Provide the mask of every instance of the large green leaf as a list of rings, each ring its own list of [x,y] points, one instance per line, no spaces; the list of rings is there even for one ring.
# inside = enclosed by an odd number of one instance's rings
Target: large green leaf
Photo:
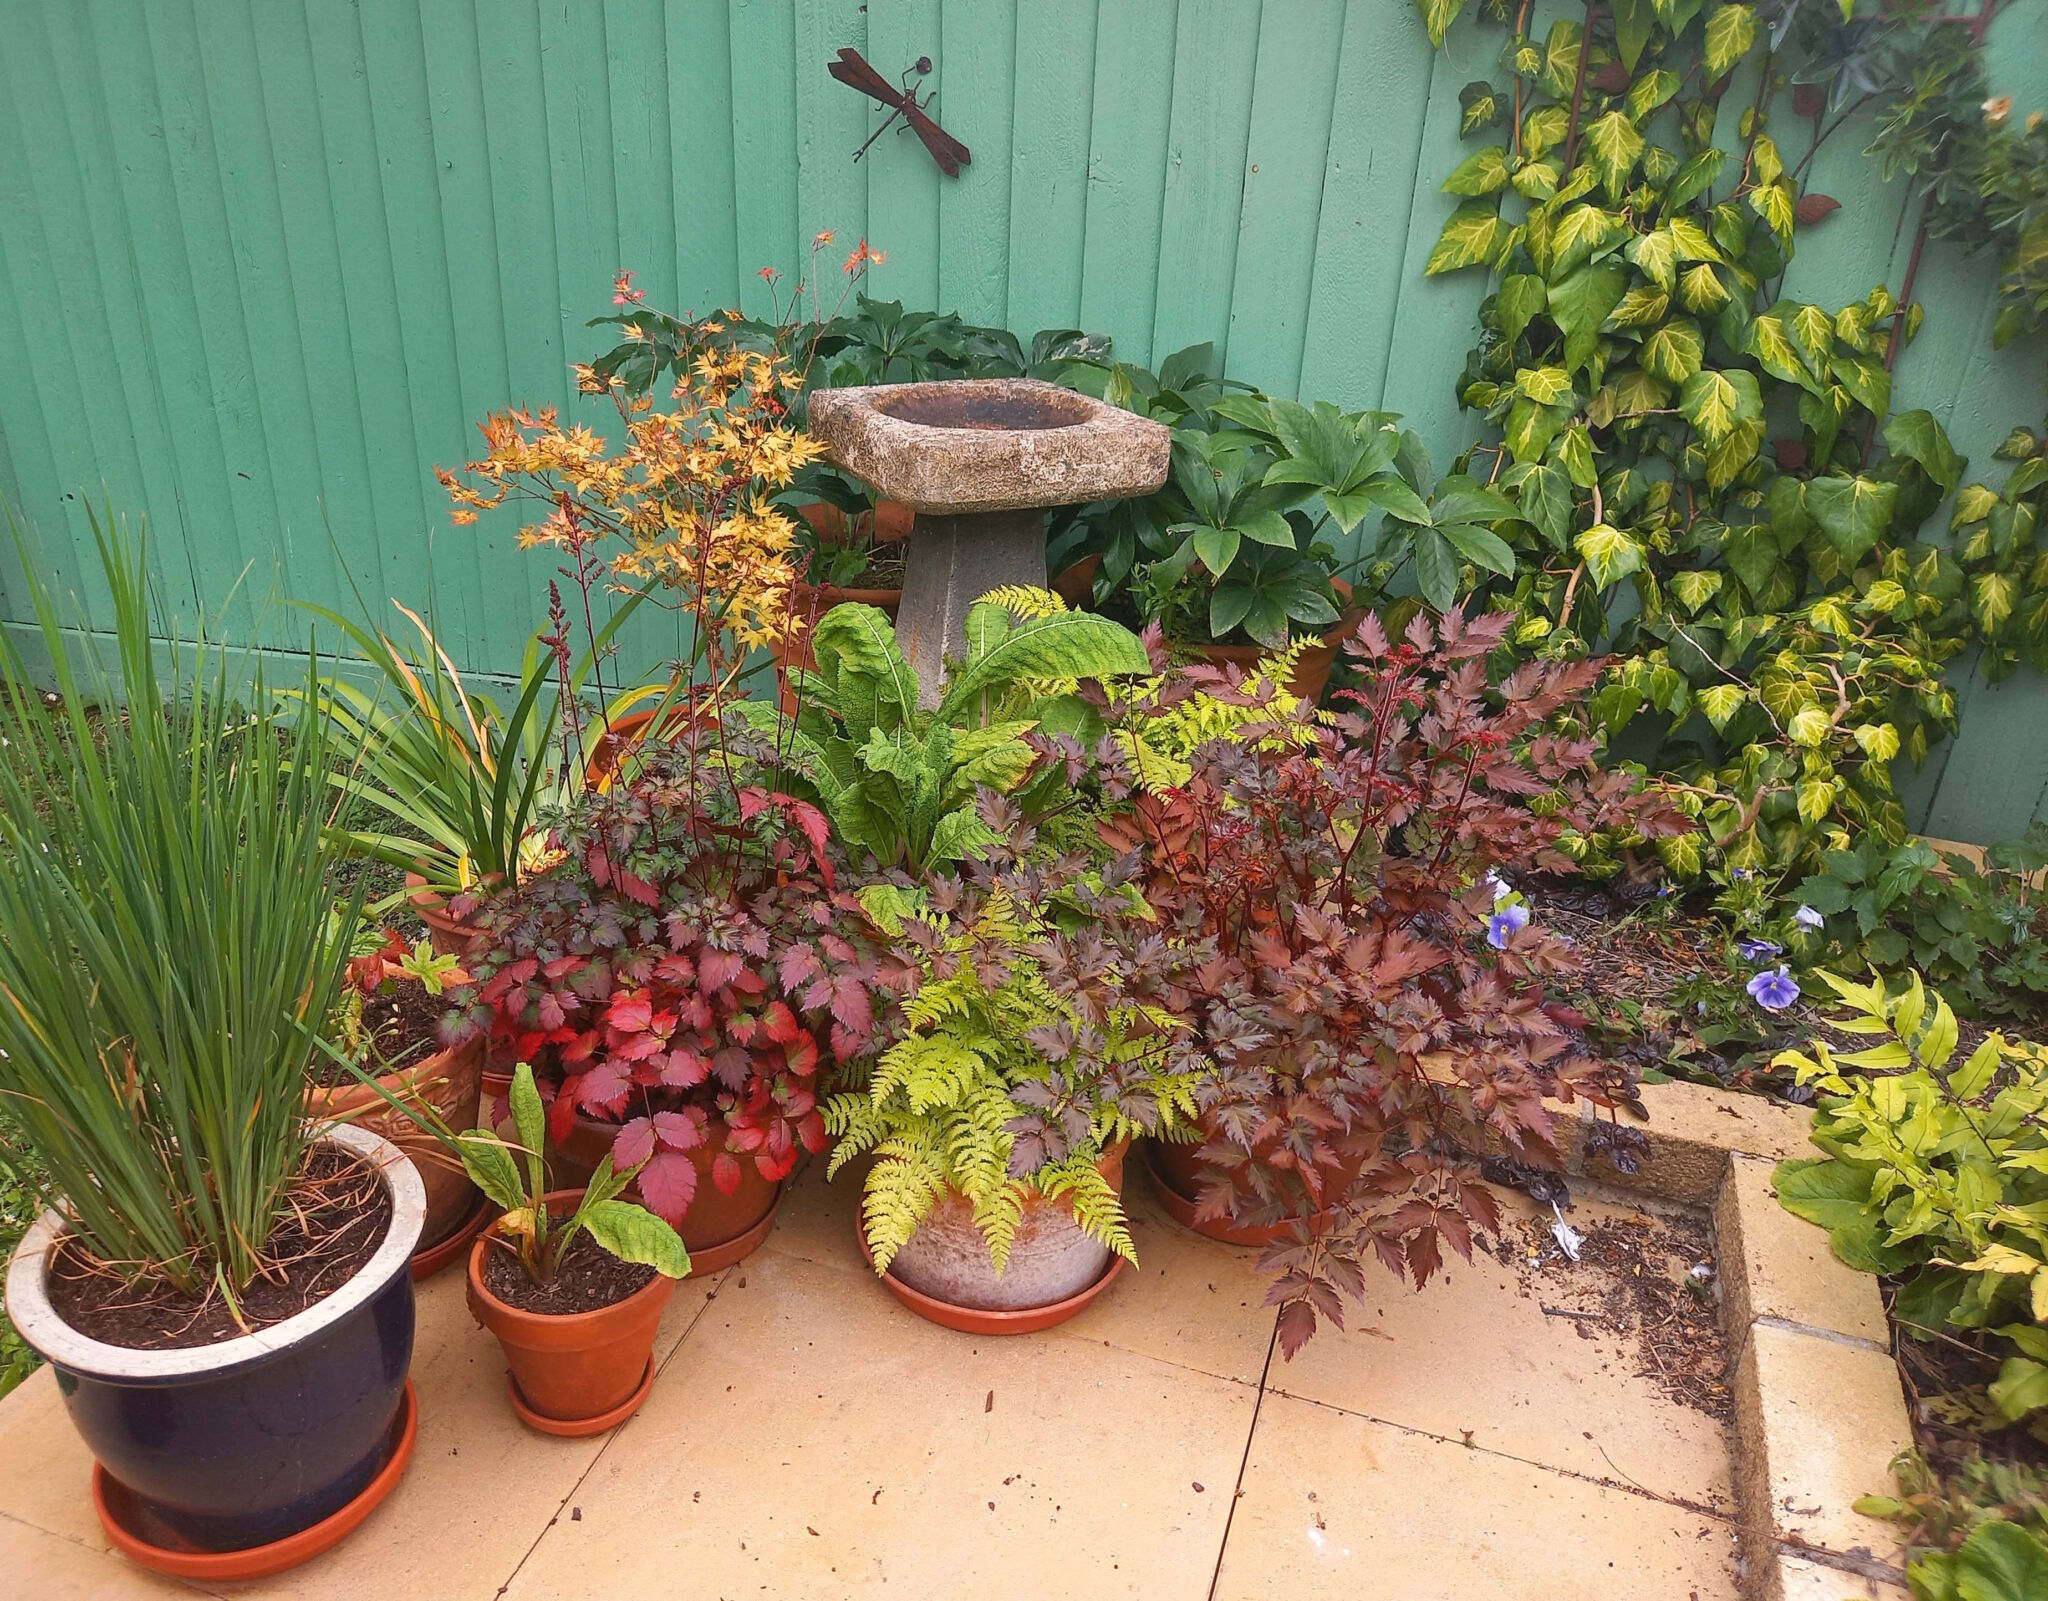
[[[1955,1568],[1957,1601],[2036,1601],[2048,1592],[2048,1545],[2016,1523],[1987,1521],[1974,1529],[1957,1554]]]
[[[1551,317],[1566,336],[1565,368],[1574,371],[1590,360],[1597,346],[1600,328],[1622,297],[1627,281],[1627,271],[1619,261],[1612,258],[1583,266],[1548,286],[1548,306]],[[1525,387],[1523,391],[1538,399],[1556,399],[1560,396],[1538,397]]]
[[[1674,176],[1663,197],[1663,207],[1667,215],[1682,210],[1708,191],[1719,177],[1726,161],[1726,153],[1717,146],[1708,146],[1684,162]]]
[[[1489,265],[1507,227],[1493,203],[1475,199],[1462,204],[1446,222],[1425,267],[1425,275],[1435,275],[1480,265]]]
[[[1537,274],[1511,274],[1503,279],[1496,301],[1496,310],[1503,339],[1510,345],[1518,340],[1532,318],[1547,307],[1547,290],[1544,280]]]
[[[1944,493],[1954,492],[1967,461],[1956,453],[1943,427],[1926,409],[1916,409],[1894,414],[1884,425],[1883,436],[1892,454],[1917,461]]]
[[[1614,0],[1612,5],[1616,42],[1624,67],[1632,74],[1652,33],[1655,17],[1652,0]]]
[[[1418,585],[1425,599],[1439,611],[1448,610],[1456,599],[1458,567],[1451,545],[1436,530],[1418,528],[1413,536]]]
[[[682,1280],[692,1271],[688,1253],[676,1230],[641,1206],[614,1199],[589,1203],[578,1212],[576,1220],[599,1246],[623,1261],[652,1266],[665,1277]]]
[[[1012,630],[1001,643],[949,684],[938,712],[940,721],[950,721],[978,694],[1025,678],[1086,679],[1148,672],[1150,662],[1140,640],[1122,625],[1090,613],[1064,612],[1026,621]]]
[[[1854,563],[1870,550],[1891,526],[1898,486],[1864,478],[1818,477],[1805,484],[1804,504],[1844,560]]]
[[[899,648],[892,619],[877,607],[843,602],[819,619],[812,632],[811,646],[822,676],[840,695],[845,710],[843,680],[854,675],[872,682],[871,709],[860,721],[890,728],[907,725],[915,721],[918,689],[916,677]],[[854,731],[864,738],[865,725]]]

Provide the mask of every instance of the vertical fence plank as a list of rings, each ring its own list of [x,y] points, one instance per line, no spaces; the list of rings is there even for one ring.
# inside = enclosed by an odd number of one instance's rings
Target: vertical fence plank
[[[940,278],[940,185],[947,182],[917,137],[898,121],[871,146],[862,163],[868,194],[868,225],[873,243],[887,258],[869,274],[870,293],[879,299],[899,300],[910,309],[930,309],[937,303]],[[936,108],[942,121],[949,101],[939,0],[892,0],[888,5],[871,7],[868,19],[869,61],[882,76],[897,84],[919,57],[930,57],[935,71],[922,88],[938,92]],[[870,101],[868,129],[871,133],[888,113]]]
[[[1010,320],[1021,335],[1046,327],[1076,325],[1080,316],[1089,171],[1096,5],[1093,0],[1019,0],[1017,11],[1007,299]]]
[[[968,147],[974,159],[957,180],[943,180],[940,187],[940,267],[937,309],[957,312],[969,321],[1008,326],[1009,259],[1018,0],[942,0],[940,30],[945,41],[948,93],[940,109],[944,126]]]
[[[1299,383],[1345,16],[1344,0],[1298,0],[1264,15],[1259,38],[1241,214],[1236,234],[1229,342],[1231,374],[1278,394],[1294,397]]]
[[[1112,334],[1118,358],[1146,366],[1152,359],[1166,164],[1175,80],[1176,0],[1119,0],[1099,10],[1080,325],[1088,332]]]
[[[1345,17],[1319,218],[1299,387],[1301,395],[1359,409],[1379,406],[1385,391],[1400,279],[1405,261],[1425,109],[1431,85],[1431,48],[1421,29],[1390,29],[1375,8],[1352,2]]]
[[[771,316],[778,294],[785,301],[801,269],[797,243],[797,139],[794,46],[794,0],[731,0],[729,16],[732,81],[731,121],[740,305],[750,316]],[[780,273],[780,286],[771,285],[758,275],[764,267]]]
[[[1235,256],[1235,247],[1217,248],[1217,240],[1235,241],[1242,199],[1261,6],[1243,0],[1182,0],[1177,17],[1173,87],[1152,347],[1155,361],[1184,346],[1213,340],[1219,364],[1226,359]]]
[[[674,243],[677,226],[671,134],[668,47],[661,0],[615,0],[606,13],[607,72],[610,85],[611,154],[617,209],[617,270],[635,271],[636,283],[652,304],[671,310],[679,305]],[[585,330],[584,339],[592,351],[603,348],[608,337],[602,330]],[[612,311],[608,301],[584,313],[586,318]]]
[[[794,82],[797,128],[798,240],[818,311],[828,313],[844,296],[843,262],[867,232],[866,176],[851,157],[867,134],[866,100],[828,75],[827,66],[841,47],[866,51],[866,6],[859,0],[798,0],[795,21]],[[815,271],[809,265],[817,235],[830,231],[831,244],[815,248]]]
[[[735,306],[739,300],[736,181],[733,108],[733,67],[728,14],[724,6],[712,5],[684,13],[671,6],[664,10],[669,86],[671,164],[675,193],[678,305],[687,312],[702,314]]]

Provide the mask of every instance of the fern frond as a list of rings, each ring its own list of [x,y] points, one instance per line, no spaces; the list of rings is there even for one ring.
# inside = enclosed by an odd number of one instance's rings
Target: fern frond
[[[1137,1256],[1120,1196],[1091,1160],[1075,1156],[1062,1163],[1041,1169],[1031,1181],[1049,1199],[1067,1199],[1082,1230],[1136,1266]]]
[[[1022,1221],[1027,1187],[1016,1181],[1006,1181],[974,1206],[973,1221],[988,1244],[992,1264],[999,1277],[1004,1272]]]
[[[878,1274],[883,1272],[948,1190],[943,1163],[928,1142],[915,1135],[897,1135],[876,1147],[877,1159],[867,1179],[862,1204],[863,1225]]]
[[[1024,622],[1064,612],[1069,609],[1063,599],[1051,590],[1027,585],[1005,585],[989,591],[978,597],[979,602],[998,606],[1009,612],[1017,621]]]

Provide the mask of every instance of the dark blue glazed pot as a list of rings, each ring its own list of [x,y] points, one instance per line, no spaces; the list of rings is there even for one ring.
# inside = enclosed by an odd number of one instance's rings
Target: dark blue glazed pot
[[[307,1311],[248,1335],[193,1349],[142,1351],[89,1340],[56,1316],[43,1290],[44,1263],[65,1228],[60,1215],[48,1212],[24,1237],[9,1266],[7,1308],[23,1338],[49,1360],[72,1420],[99,1462],[171,1535],[204,1551],[238,1551],[282,1539],[327,1518],[359,1495],[386,1462],[413,1350],[414,1304],[409,1260],[424,1221],[425,1195],[418,1173],[399,1148],[366,1130],[335,1124],[321,1136],[380,1163],[394,1209],[391,1227],[375,1256],[343,1287]]]

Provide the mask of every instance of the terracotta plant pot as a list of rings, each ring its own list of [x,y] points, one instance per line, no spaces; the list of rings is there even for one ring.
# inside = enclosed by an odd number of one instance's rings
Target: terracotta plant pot
[[[1320,643],[1302,652],[1288,686],[1291,693],[1312,705],[1320,702],[1343,642],[1354,633],[1365,615],[1364,608],[1347,608],[1336,624],[1322,634]],[[1208,644],[1188,647],[1199,659],[1214,665],[1235,665],[1247,673],[1270,652],[1265,646]],[[1348,602],[1352,594],[1350,586],[1342,580],[1332,580],[1341,601]]]
[[[507,1248],[497,1242],[500,1224],[495,1222],[473,1244],[468,1262],[467,1297],[473,1316],[499,1340],[509,1366],[514,1403],[522,1418],[545,1432],[573,1436],[603,1431],[628,1417],[650,1387],[653,1344],[663,1310],[677,1282],[659,1274],[643,1289],[612,1305],[585,1313],[550,1315],[524,1311],[496,1297],[484,1284],[486,1253]],[[568,1211],[581,1201],[581,1190],[557,1190],[544,1198],[552,1210]]]
[[[449,897],[433,886],[419,873],[408,871],[405,876],[407,898],[415,913],[428,930],[432,947],[437,955],[462,957],[466,955],[476,930],[473,923],[449,916]],[[495,882],[500,875],[492,875],[485,882]]]
[[[1097,553],[1087,556],[1065,568],[1051,579],[1050,586],[1070,608],[1083,609],[1092,595],[1094,582],[1101,565],[1101,555]]]
[[[729,1197],[711,1179],[712,1162],[725,1148],[727,1128],[716,1116],[709,1121],[705,1142],[687,1154],[697,1171],[697,1190],[677,1230],[692,1258],[693,1272],[701,1276],[718,1271],[750,1254],[769,1237],[786,1185],[763,1178],[751,1157],[740,1158],[741,1181]],[[549,1150],[550,1181],[561,1185],[584,1186],[603,1155],[611,1149],[617,1127],[579,1115],[567,1140]],[[640,1200],[636,1184],[624,1192],[627,1199]]]
[[[1291,1234],[1291,1224],[1264,1226],[1240,1225],[1229,1218],[1197,1220],[1198,1197],[1207,1173],[1196,1155],[1211,1136],[1205,1122],[1202,1140],[1180,1144],[1156,1139],[1146,1141],[1146,1169],[1162,1206],[1177,1223],[1202,1236],[1230,1244],[1262,1247]],[[1358,1175],[1359,1162],[1343,1162],[1325,1169],[1326,1192],[1342,1193]]]
[[[1031,1332],[1071,1318],[1099,1294],[1121,1265],[1121,1259],[1082,1229],[1067,1201],[1030,1194],[1005,1269],[999,1275],[990,1258],[988,1242],[973,1222],[971,1202],[957,1192],[948,1192],[893,1259],[885,1278],[894,1294],[913,1310],[948,1327],[975,1332]],[[1111,1185],[1120,1188],[1127,1143],[1105,1152],[1096,1165]],[[865,1257],[874,1261],[858,1211],[855,1226]]]
[[[308,1084],[306,1095],[307,1114],[314,1121],[348,1122],[380,1134],[404,1151],[418,1170],[426,1192],[426,1219],[419,1242],[420,1252],[440,1244],[474,1216],[478,1192],[456,1159],[366,1085],[353,1080],[331,1085]],[[462,1131],[476,1127],[485,1045],[480,1035],[455,1049],[437,1052],[413,1064],[379,1077],[378,1084],[392,1095],[433,1109],[453,1130]]]
[[[866,539],[882,543],[896,542],[908,537],[913,527],[915,514],[912,508],[899,502],[884,499],[877,502],[872,510],[862,512],[850,519],[844,510],[828,502],[809,502],[796,507],[797,514],[823,539],[834,542]]]

